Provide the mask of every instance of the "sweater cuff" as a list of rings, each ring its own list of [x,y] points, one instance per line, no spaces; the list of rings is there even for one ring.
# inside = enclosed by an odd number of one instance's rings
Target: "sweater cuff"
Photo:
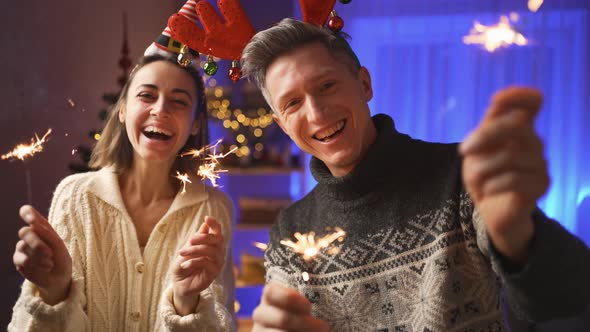
[[[84,278],[76,278],[72,280],[68,296],[65,300],[54,305],[50,305],[44,302],[41,297],[38,296],[38,287],[29,281],[24,281],[22,288],[22,295],[26,311],[36,320],[43,322],[66,322],[78,305],[82,307],[85,300],[83,292],[82,293]]]
[[[216,324],[217,316],[215,310],[215,301],[209,288],[206,289],[201,292],[199,302],[194,313],[185,316],[181,316],[177,313],[173,303],[173,289],[171,285],[165,290],[162,302],[161,307],[162,318],[168,330],[173,331],[189,331],[202,330],[203,326],[215,326]]]

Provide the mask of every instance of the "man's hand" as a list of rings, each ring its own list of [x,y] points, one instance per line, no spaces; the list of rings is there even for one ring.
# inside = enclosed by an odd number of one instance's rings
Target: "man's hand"
[[[549,180],[546,162],[543,155],[543,144],[534,129],[534,120],[542,104],[542,96],[537,90],[520,87],[511,87],[498,92],[494,97],[484,118],[480,124],[466,139],[460,146],[459,151],[464,156],[463,167],[463,180],[485,224],[486,229],[496,249],[511,262],[517,264],[524,264],[528,256],[528,248],[534,232],[532,216],[537,200],[547,191]]]
[[[254,311],[253,316],[254,326],[252,332],[261,332],[265,331],[269,332],[286,331],[295,332],[299,331],[304,332],[320,332],[329,331],[330,329],[327,323],[311,315],[311,304],[303,295],[292,289],[284,287],[275,283],[270,283],[265,286],[260,304]]]

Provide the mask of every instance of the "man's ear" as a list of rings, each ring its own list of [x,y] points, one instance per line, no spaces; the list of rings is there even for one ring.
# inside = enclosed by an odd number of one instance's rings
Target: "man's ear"
[[[361,67],[358,74],[358,78],[361,83],[361,85],[366,102],[368,102],[372,99],[373,95],[372,85],[370,73],[366,67]]]
[[[277,114],[273,112],[272,116],[274,120],[279,126],[283,131],[286,134],[290,137],[290,135],[288,131],[286,129],[279,116],[275,115]]]

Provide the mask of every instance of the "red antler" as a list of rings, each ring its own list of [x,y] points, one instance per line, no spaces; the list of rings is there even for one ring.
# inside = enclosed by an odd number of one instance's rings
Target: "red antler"
[[[299,0],[300,6],[302,11],[303,21],[314,24],[322,26],[324,25],[334,7],[336,0]]]
[[[242,51],[247,43],[254,36],[255,31],[248,19],[240,4],[239,0],[218,0],[217,3],[220,10],[225,21],[220,17],[212,5],[205,0],[196,3],[196,12],[204,29],[200,28],[195,21],[193,21],[181,14],[173,14],[168,21],[173,37],[190,48],[196,50],[201,53],[227,59],[236,60],[240,58]]]

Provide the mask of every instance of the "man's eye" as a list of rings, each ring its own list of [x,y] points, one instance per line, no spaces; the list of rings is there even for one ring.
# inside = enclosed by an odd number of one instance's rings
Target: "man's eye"
[[[322,87],[322,91],[323,89],[324,91],[329,89],[335,85],[335,82],[329,82],[325,83]]]
[[[299,102],[299,100],[293,100],[291,101],[290,101],[285,105],[284,110],[287,110],[292,107],[297,105]]]

